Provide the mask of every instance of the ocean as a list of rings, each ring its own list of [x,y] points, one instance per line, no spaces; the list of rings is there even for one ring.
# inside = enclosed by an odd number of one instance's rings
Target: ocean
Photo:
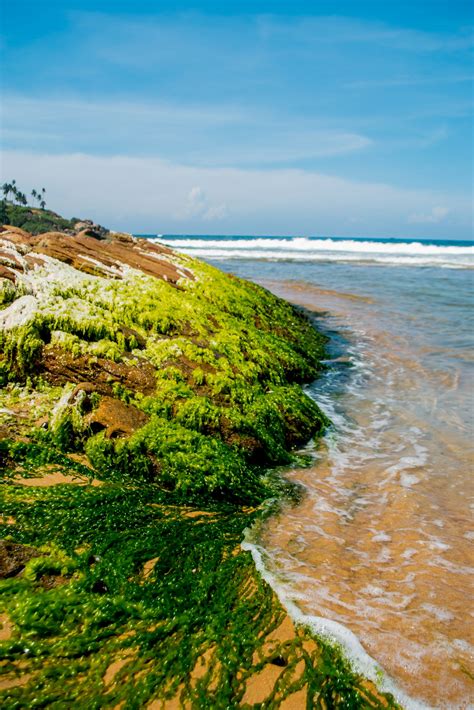
[[[468,242],[421,240],[162,236],[158,238],[178,250],[208,260],[220,268],[256,282],[308,310],[316,325],[329,335],[327,370],[307,390],[334,422],[321,444],[305,447],[311,462],[307,467],[289,469],[284,475],[304,487],[301,503],[287,503],[259,529],[250,531],[245,544],[291,614],[342,645],[355,667],[377,679],[384,688],[394,691],[406,707],[468,708],[473,697],[473,627],[472,588],[474,559],[472,549],[474,394],[473,359],[474,243]]]

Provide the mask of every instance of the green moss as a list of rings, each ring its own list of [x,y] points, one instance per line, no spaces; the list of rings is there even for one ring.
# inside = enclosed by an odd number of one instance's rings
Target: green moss
[[[14,381],[17,379],[24,379],[27,374],[32,372],[41,353],[44,343],[42,339],[38,328],[34,322],[33,323],[15,328],[9,331],[0,330],[0,351],[2,354],[0,362],[0,383],[4,383],[8,381]]]
[[[246,464],[239,452],[216,439],[188,429],[174,422],[155,416],[148,424],[127,440],[108,440],[102,432],[88,439],[85,448],[88,457],[95,469],[103,476],[121,480],[125,477],[138,481],[154,481],[163,489],[187,493],[209,494],[214,497],[242,501],[248,503],[262,500],[270,491],[260,482],[257,472]]]
[[[15,627],[12,637],[0,645],[0,664],[11,682],[3,691],[2,707],[122,707],[132,710],[179,694],[182,705],[198,708],[238,707],[242,704],[248,680],[280,655],[284,656],[281,674],[262,707],[275,708],[299,688],[307,688],[307,707],[384,707],[336,651],[320,642],[308,652],[309,634],[301,629],[292,641],[267,648],[265,639],[278,627],[285,615],[271,591],[255,571],[250,555],[239,549],[245,531],[263,512],[243,508],[290,490],[279,477],[269,475],[268,467],[292,462],[295,448],[323,431],[329,421],[299,385],[318,376],[326,342],[302,313],[265,290],[186,257],[175,258],[194,273],[195,281],[182,279],[178,286],[132,272],[123,281],[84,276],[66,285],[64,275],[34,273],[41,281],[42,307],[25,325],[0,333],[0,377],[5,385],[0,395],[11,440],[0,440],[1,504],[0,535],[35,549],[37,555],[27,563],[23,574],[0,582],[0,613],[5,613]],[[150,421],[129,436],[113,439],[90,430],[87,417],[106,393],[147,414]],[[21,477],[37,477],[53,470],[76,476],[82,485],[61,485],[45,488],[18,485]],[[63,388],[49,384],[45,356],[54,357],[61,376],[73,375]],[[128,659],[112,684],[106,682],[107,672],[116,657]],[[49,413],[49,429],[31,429],[36,419]],[[208,660],[205,671],[196,679],[196,665],[204,653]],[[82,379],[97,385],[97,392],[75,388]],[[148,577],[144,573],[144,563],[156,561]],[[146,387],[134,375],[147,372]],[[24,674],[22,685],[13,682],[17,674]],[[88,485],[94,477],[101,486]]]
[[[50,545],[44,545],[38,549],[39,556],[34,558],[26,563],[23,575],[24,579],[30,582],[38,582],[45,576],[69,576],[73,574],[77,567],[77,563],[60,548]]]
[[[129,368],[147,366],[155,369],[156,392],[145,395],[133,388],[121,369],[108,368],[108,381],[112,395],[145,411],[153,417],[144,434],[110,445],[103,443],[109,456],[116,455],[127,475],[152,474],[172,485],[221,495],[236,483],[240,497],[248,484],[250,497],[255,496],[254,473],[249,468],[250,462],[266,466],[290,462],[293,449],[321,430],[327,420],[296,384],[316,377],[324,351],[324,339],[298,310],[261,288],[224,274],[211,267],[185,257],[176,257],[195,273],[195,281],[183,279],[179,287],[135,272],[122,281],[86,276],[72,286],[52,277],[44,304],[28,324],[0,334],[3,353],[0,369],[3,380],[22,381],[40,371],[43,352],[63,352],[82,362],[109,362]],[[66,450],[97,452],[97,440],[87,443],[92,434],[81,421],[82,409],[68,407],[51,429],[52,441]],[[166,436],[173,440],[172,455],[178,462],[194,457],[200,463],[180,471],[157,441],[164,435],[164,420],[168,421]],[[226,466],[230,466],[227,479],[223,472]],[[204,471],[206,455],[209,469]],[[94,461],[103,460],[96,454]]]
[[[119,344],[107,339],[102,339],[97,342],[92,344],[88,351],[93,355],[116,362],[120,362],[122,359],[123,348]]]
[[[58,347],[72,354],[74,358],[78,357],[83,353],[83,349],[81,341],[79,337],[71,333],[60,330],[51,330],[50,343],[52,347]]]
[[[181,401],[176,409],[175,419],[181,425],[189,429],[197,431],[206,434],[214,434],[220,430],[221,426],[221,418],[225,409],[214,404],[211,398],[203,396],[195,396]]]
[[[9,280],[4,278],[0,278],[0,308],[4,307],[10,304],[17,296],[17,290],[14,284]]]
[[[46,445],[1,443],[4,484],[0,488],[1,512],[15,523],[0,523],[0,534],[37,550],[38,556],[28,562],[23,575],[0,582],[0,613],[6,614],[13,627],[12,637],[0,643],[0,661],[7,683],[0,693],[2,708],[37,707],[72,707],[111,708],[123,703],[125,708],[139,709],[153,701],[179,696],[182,705],[198,709],[241,706],[248,681],[278,659],[281,671],[274,687],[269,690],[264,707],[276,708],[294,691],[307,688],[307,707],[375,708],[396,707],[392,699],[374,695],[334,649],[322,642],[308,646],[311,636],[303,629],[285,643],[266,643],[284,619],[284,613],[269,588],[256,573],[249,553],[238,550],[244,532],[261,514],[224,501],[212,503],[197,494],[162,490],[154,484],[128,485],[123,481],[105,482],[100,487],[64,485],[44,489],[10,484],[13,460],[17,462],[17,475],[33,475],[45,463],[84,475],[88,469]],[[113,681],[108,680],[107,672],[118,659],[123,661]],[[195,674],[203,655],[208,661],[203,673]],[[154,560],[146,577],[143,565]]]
[[[87,437],[90,433],[84,421],[84,410],[85,396],[83,392],[79,392],[73,400],[72,396],[74,389],[74,384],[69,384],[64,387],[61,398],[54,408],[51,415],[49,426],[49,438],[61,451],[74,451],[81,450],[83,444]]]

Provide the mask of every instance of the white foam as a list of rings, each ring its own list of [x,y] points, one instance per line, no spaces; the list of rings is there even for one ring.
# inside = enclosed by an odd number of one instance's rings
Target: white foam
[[[474,268],[474,247],[470,245],[462,246],[452,246],[411,242],[378,242],[359,240],[322,238],[318,239],[301,237],[287,238],[250,238],[234,239],[222,238],[208,239],[178,238],[166,238],[166,243],[172,247],[190,254],[210,259],[250,259],[254,260],[335,261],[369,263],[393,265],[437,266],[444,268]]]
[[[174,247],[202,248],[215,247],[223,249],[240,249],[248,247],[255,249],[283,249],[291,251],[318,251],[351,252],[436,255],[443,254],[469,255],[474,256],[474,247],[470,245],[462,246],[448,246],[432,244],[424,244],[420,242],[378,242],[358,240],[320,239],[312,239],[301,237],[283,239],[265,238],[248,238],[235,240],[218,238],[214,239],[184,238],[186,239],[173,238],[167,240]]]
[[[421,480],[420,479],[419,477],[415,475],[406,473],[401,473],[400,478],[400,483],[402,487],[406,488],[410,488]]]
[[[445,622],[450,621],[454,619],[454,615],[450,612],[446,610],[440,608],[432,604],[425,603],[420,606],[424,609],[431,615],[435,617],[438,621]]]
[[[270,572],[264,561],[265,553],[263,549],[252,541],[252,531],[247,529],[244,541],[241,545],[244,550],[250,551],[257,569],[265,581],[270,585],[277,595],[281,603],[295,622],[305,626],[310,629],[312,633],[325,639],[340,648],[356,673],[362,674],[376,684],[381,691],[392,693],[398,702],[408,710],[430,710],[428,706],[421,702],[410,697],[394,683],[392,679],[388,677],[379,664],[367,653],[354,633],[342,624],[330,619],[304,613],[295,603],[295,595]]]

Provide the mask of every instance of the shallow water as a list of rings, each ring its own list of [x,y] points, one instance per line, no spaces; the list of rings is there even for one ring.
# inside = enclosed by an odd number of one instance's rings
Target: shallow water
[[[243,258],[217,261],[219,266],[259,282],[283,296],[314,311],[319,325],[331,335],[329,371],[307,390],[335,422],[318,450],[310,449],[315,461],[311,467],[289,471],[289,477],[303,484],[307,494],[298,506],[287,505],[261,531],[257,546],[265,552],[265,565],[286,600],[305,614],[335,620],[352,631],[370,655],[408,696],[438,708],[468,707],[473,694],[472,570],[473,447],[472,303],[474,271],[463,268],[424,267],[414,261],[408,265],[341,261],[339,251],[335,260],[294,261],[288,256],[274,261],[263,260],[258,251]],[[345,643],[356,657],[359,650],[349,637]]]

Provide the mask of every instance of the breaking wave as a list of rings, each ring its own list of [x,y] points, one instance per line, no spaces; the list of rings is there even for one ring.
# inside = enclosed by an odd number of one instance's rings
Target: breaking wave
[[[474,268],[474,247],[471,243],[461,244],[437,243],[417,241],[405,242],[398,240],[390,241],[297,237],[289,238],[227,237],[170,237],[166,236],[161,239],[171,247],[192,255],[209,259],[221,260],[237,259],[254,260],[312,262],[336,262],[412,266],[430,266],[446,268]]]

